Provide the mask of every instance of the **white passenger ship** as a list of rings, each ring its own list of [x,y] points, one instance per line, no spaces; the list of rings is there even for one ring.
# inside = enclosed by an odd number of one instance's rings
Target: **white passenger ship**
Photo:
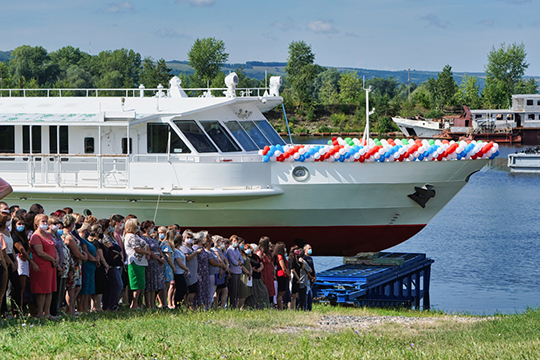
[[[140,89],[26,90],[2,90],[0,100],[0,176],[12,184],[14,191],[7,201],[25,208],[36,202],[44,206],[47,213],[68,206],[82,213],[88,208],[96,217],[106,217],[113,213],[134,214],[141,219],[156,219],[157,224],[179,223],[183,228],[207,229],[212,233],[227,236],[238,234],[253,243],[266,234],[275,242],[284,241],[289,245],[299,238],[311,243],[319,255],[353,255],[359,252],[380,251],[405,241],[421,230],[452,198],[466,183],[471,175],[485,165],[485,160],[389,162],[384,163],[334,162],[264,162],[260,150],[269,145],[285,144],[262,114],[283,102],[279,95],[280,77],[272,78],[269,89],[236,89],[237,78],[234,73],[227,76],[225,89],[182,89],[180,79],[172,78],[169,89]]]

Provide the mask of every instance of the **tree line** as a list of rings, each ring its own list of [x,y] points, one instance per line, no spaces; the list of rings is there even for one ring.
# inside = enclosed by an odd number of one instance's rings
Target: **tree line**
[[[334,131],[361,131],[365,123],[365,89],[370,87],[370,107],[376,109],[370,120],[376,131],[383,132],[397,130],[391,119],[392,116],[410,117],[419,115],[429,118],[439,118],[446,114],[460,113],[462,103],[474,109],[485,108],[508,108],[511,103],[511,94],[537,93],[537,84],[533,78],[524,79],[524,73],[528,66],[524,44],[501,44],[498,48],[493,47],[487,57],[485,86],[481,92],[477,76],[464,76],[462,83],[458,86],[454,79],[451,65],[446,65],[438,75],[420,84],[401,83],[392,77],[388,78],[376,77],[363,81],[356,72],[340,72],[333,68],[323,67],[315,63],[315,55],[310,46],[303,41],[294,41],[289,44],[285,78],[281,94],[293,128],[295,132]],[[51,53],[42,47],[25,45],[15,48],[7,62],[0,62],[0,87],[24,89],[55,88],[135,88],[142,84],[147,88],[156,88],[160,83],[166,87],[173,73],[163,58],[156,61],[150,57],[142,58],[139,53],[128,49],[105,51],[93,56],[69,45]],[[193,74],[180,74],[183,86],[192,88],[223,87],[226,74],[222,69],[229,56],[223,41],[212,38],[202,38],[195,41],[187,54]],[[240,65],[235,70],[239,77],[239,87],[246,88],[264,86],[266,79],[258,80],[244,74],[243,69]],[[284,117],[278,110],[269,113],[269,117],[278,129],[285,128]]]

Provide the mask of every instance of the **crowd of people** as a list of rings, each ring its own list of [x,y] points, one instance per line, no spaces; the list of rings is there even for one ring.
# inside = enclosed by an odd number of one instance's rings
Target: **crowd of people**
[[[71,208],[58,209],[47,216],[42,205],[34,204],[27,210],[0,200],[0,285],[1,314],[8,317],[23,313],[46,318],[56,317],[62,312],[71,315],[92,311],[117,311],[122,303],[133,309],[158,307],[172,309],[184,307],[189,309],[238,308],[264,309],[269,307],[311,310],[312,298],[312,285],[316,278],[311,246],[298,239],[288,252],[284,242],[272,243],[268,237],[263,237],[256,243],[251,243],[235,235],[226,238],[203,231],[181,230],[179,225],[158,226],[151,220],[140,221],[135,215],[114,214],[107,218],[99,219],[89,213],[85,216],[74,212]],[[11,305],[8,311],[8,296]]]

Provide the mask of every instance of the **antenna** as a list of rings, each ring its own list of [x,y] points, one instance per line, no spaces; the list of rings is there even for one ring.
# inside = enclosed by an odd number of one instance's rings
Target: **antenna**
[[[369,93],[371,90],[371,85],[367,88],[365,88],[365,76],[363,76],[363,88],[366,92],[366,124],[364,132],[362,139],[362,144],[363,146],[367,145],[367,141],[369,140],[370,135],[369,116],[375,112],[375,108],[371,111],[369,111]]]
[[[91,55],[91,41],[89,41],[89,55]]]

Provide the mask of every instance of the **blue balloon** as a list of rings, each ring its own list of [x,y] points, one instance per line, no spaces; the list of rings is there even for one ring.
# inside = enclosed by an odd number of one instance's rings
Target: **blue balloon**
[[[457,156],[457,160],[461,160],[462,157],[459,153]]]
[[[264,155],[266,156],[263,156],[263,161],[265,162],[269,162],[270,161],[270,157],[268,155]]]
[[[498,156],[499,155],[499,151],[498,150],[494,153],[493,154],[493,155]]]
[[[420,154],[418,158],[421,162],[424,158],[424,155],[422,154]]]
[[[300,156],[303,157],[306,159],[312,156],[313,155],[309,152],[307,152],[303,155]]]
[[[349,159],[351,155],[351,154],[347,152],[347,153],[344,154],[345,159]]]
[[[344,162],[345,158],[344,154],[343,156],[342,154],[339,158],[340,163],[341,162]]]
[[[300,160],[302,162],[306,161],[305,160],[305,156],[304,155],[300,155],[299,161]]]

